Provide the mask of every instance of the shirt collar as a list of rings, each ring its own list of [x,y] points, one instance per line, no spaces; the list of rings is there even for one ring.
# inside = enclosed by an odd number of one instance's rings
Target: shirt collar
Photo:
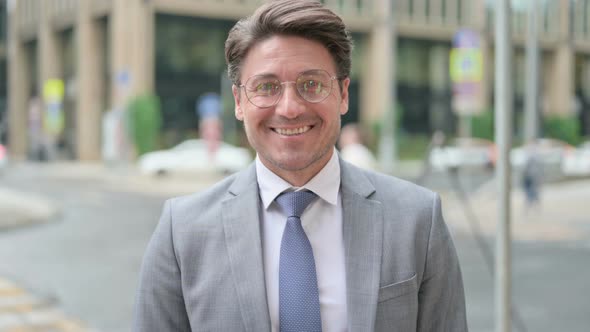
[[[301,187],[294,187],[266,167],[260,160],[258,154],[255,161],[257,178],[261,198],[264,208],[267,209],[277,196],[286,190],[290,189],[299,190],[309,190],[313,192],[325,201],[333,205],[337,205],[337,199],[340,186],[340,165],[338,159],[338,154],[334,148],[332,156],[326,165],[309,181]]]

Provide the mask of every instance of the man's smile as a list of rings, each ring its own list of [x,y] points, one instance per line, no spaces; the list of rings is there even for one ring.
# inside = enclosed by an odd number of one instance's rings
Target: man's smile
[[[272,128],[273,131],[281,135],[288,136],[299,135],[304,133],[310,130],[313,127],[308,125],[309,126],[305,126],[297,128],[290,129],[280,128]]]

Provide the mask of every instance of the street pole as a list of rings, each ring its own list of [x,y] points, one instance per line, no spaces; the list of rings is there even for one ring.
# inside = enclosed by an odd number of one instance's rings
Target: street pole
[[[524,139],[526,143],[534,140],[538,137],[539,123],[538,99],[539,83],[539,57],[538,34],[538,9],[537,0],[529,0],[528,23],[526,46],[526,89],[525,106],[524,129]]]
[[[498,221],[496,241],[495,302],[495,322],[496,332],[511,332],[511,257],[510,210],[511,174],[509,154],[512,140],[512,106],[513,101],[511,77],[512,47],[510,23],[511,19],[510,0],[496,0],[495,21],[495,115],[495,137],[498,149],[498,157],[496,167],[496,179],[498,187]]]
[[[383,121],[380,134],[378,155],[381,170],[386,173],[392,173],[397,157],[397,147],[395,140],[395,132],[396,128],[395,119],[396,92],[395,77],[395,67],[396,49],[393,16],[393,7],[392,0],[378,0],[375,4],[375,14],[378,23],[375,32],[376,43],[380,44],[385,52],[380,58],[382,76],[381,79],[377,78],[377,84],[381,85],[381,91],[387,95],[381,104],[379,105]]]

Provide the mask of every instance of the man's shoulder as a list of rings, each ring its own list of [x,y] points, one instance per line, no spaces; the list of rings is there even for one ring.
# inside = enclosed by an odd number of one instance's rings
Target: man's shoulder
[[[375,194],[386,197],[389,196],[399,197],[400,196],[417,197],[432,198],[435,194],[433,191],[427,188],[423,187],[408,180],[391,175],[376,171],[363,169],[357,168],[359,167],[350,166],[353,174],[353,181],[364,181],[361,179],[364,179],[370,183],[375,189]]]
[[[190,211],[202,211],[214,208],[219,208],[220,203],[232,196],[230,193],[230,188],[240,173],[235,173],[221,180],[204,190],[187,195],[177,196],[169,199],[169,203],[172,207],[174,213],[184,213]]]

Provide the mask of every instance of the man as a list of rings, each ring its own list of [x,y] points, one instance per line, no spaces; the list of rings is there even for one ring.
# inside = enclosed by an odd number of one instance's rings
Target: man
[[[243,122],[249,142],[257,152],[256,161],[247,169],[229,177],[202,193],[169,200],[145,255],[139,284],[134,331],[448,331],[467,331],[462,280],[455,249],[441,214],[440,200],[436,194],[401,180],[360,169],[340,160],[334,148],[340,131],[340,118],[348,109],[352,42],[340,18],[317,2],[282,0],[264,4],[249,18],[239,21],[229,33],[225,53],[235,101],[235,116]]]

